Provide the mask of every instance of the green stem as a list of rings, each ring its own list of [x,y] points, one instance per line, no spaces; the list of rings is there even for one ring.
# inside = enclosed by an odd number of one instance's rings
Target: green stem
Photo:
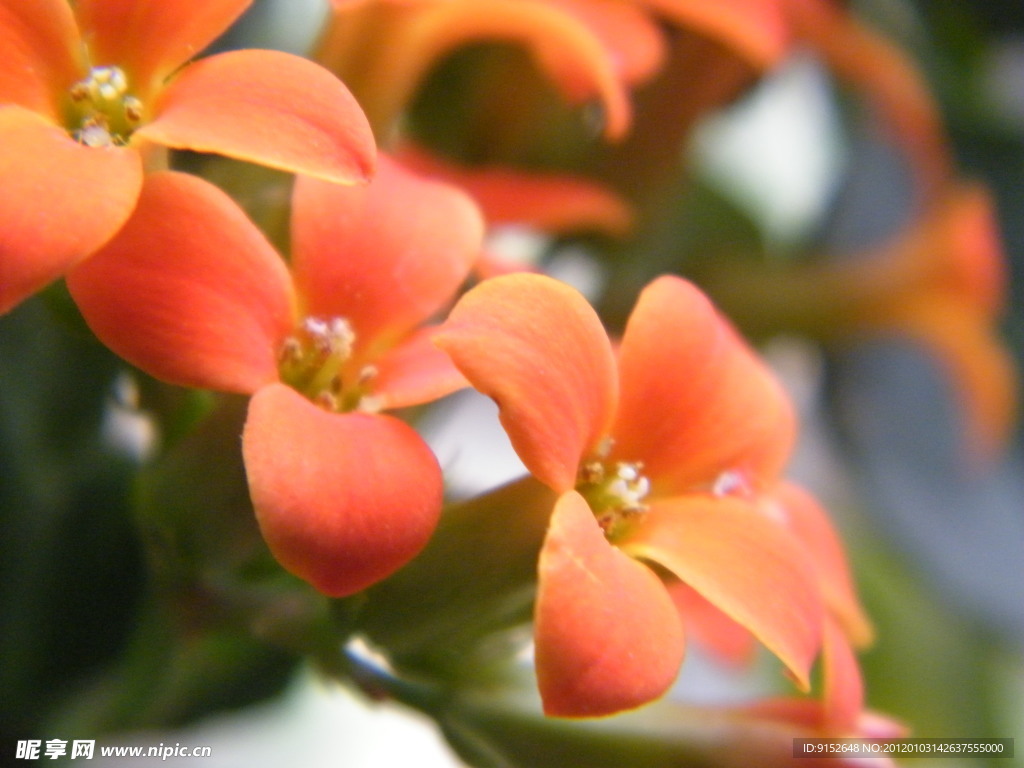
[[[372,699],[378,700],[387,698],[432,716],[441,711],[449,697],[443,688],[422,682],[416,682],[398,677],[380,665],[374,663],[349,649],[344,649],[338,661],[335,677],[340,671],[344,679],[350,680]]]

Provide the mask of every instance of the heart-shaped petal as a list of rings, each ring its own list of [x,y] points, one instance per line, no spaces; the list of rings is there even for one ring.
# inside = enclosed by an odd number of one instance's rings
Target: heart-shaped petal
[[[755,484],[772,483],[788,459],[795,433],[795,417],[788,399],[780,385],[704,295],[692,283],[667,275],[645,287],[628,321],[618,356],[622,393],[613,434],[616,441],[613,456],[628,461],[642,461],[656,493],[665,494],[712,488],[723,472],[737,472]]]
[[[336,597],[354,594],[389,575],[413,558],[425,546],[439,520],[443,488],[441,470],[432,452],[412,428],[391,416],[360,413],[341,414],[325,411],[283,384],[273,384],[259,391],[252,399],[243,436],[243,452],[250,491],[260,529],[272,553],[284,568],[309,582],[321,592]]]
[[[388,348],[411,330],[450,304],[478,255],[485,227],[478,211],[469,198],[454,186],[423,178],[382,154],[373,180],[368,185],[344,186],[310,178],[297,179],[292,199],[292,265],[308,314],[347,317],[357,336],[356,355]]]
[[[583,497],[571,490],[557,501],[539,563],[539,584],[535,616],[536,661],[538,682],[546,714],[570,717],[604,716],[639,706],[660,697],[676,678],[684,655],[684,635],[679,615],[661,580],[647,567],[635,561],[609,543]]]

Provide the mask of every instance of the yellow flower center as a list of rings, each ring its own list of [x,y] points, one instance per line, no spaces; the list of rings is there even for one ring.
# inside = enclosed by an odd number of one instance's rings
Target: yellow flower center
[[[121,146],[127,144],[132,133],[142,121],[144,109],[142,101],[129,93],[128,81],[124,71],[115,66],[93,67],[86,78],[74,84],[69,91],[70,101],[69,128],[74,139],[87,146]]]
[[[370,385],[377,372],[372,365],[363,366],[353,373],[347,370],[353,355],[355,334],[348,320],[340,317],[325,318],[307,317],[293,333],[285,339],[279,352],[279,373],[283,381],[325,409],[336,412],[363,411],[374,412],[380,409],[380,401],[370,393]]]
[[[643,465],[639,462],[608,462],[603,459],[608,451],[599,451],[598,456],[583,463],[578,471],[576,489],[587,501],[597,520],[610,539],[615,535],[622,523],[647,511],[645,500],[650,490],[650,480],[642,474]]]

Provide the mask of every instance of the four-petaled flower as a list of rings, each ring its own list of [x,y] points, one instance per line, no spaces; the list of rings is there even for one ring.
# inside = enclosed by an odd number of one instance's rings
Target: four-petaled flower
[[[60,276],[107,241],[131,215],[144,181],[144,168],[161,165],[156,147],[212,152],[343,183],[363,182],[372,172],[376,147],[366,117],[345,86],[325,69],[301,57],[274,51],[239,50],[216,55],[182,66],[223,32],[250,4],[252,0],[79,0],[0,0],[0,44],[4,59],[0,81],[0,314]]]
[[[795,424],[789,403],[776,381],[699,291],[680,278],[662,277],[643,290],[616,353],[594,310],[576,290],[545,276],[518,274],[487,280],[462,297],[435,340],[477,389],[493,398],[515,449],[532,474],[559,494],[540,556],[535,622],[537,676],[546,713],[565,716],[605,715],[643,704],[661,695],[676,677],[684,652],[684,628],[664,582],[669,577],[683,581],[747,629],[780,658],[803,687],[820,644],[825,616],[814,564],[791,531],[762,512],[760,493],[773,487],[789,455]]]
[[[93,331],[113,350],[156,377],[175,384],[252,394],[243,439],[244,462],[257,518],[268,545],[282,565],[330,596],[349,595],[390,574],[421,550],[435,527],[441,507],[442,475],[436,459],[417,433],[403,421],[378,411],[429,402],[466,384],[447,358],[429,342],[433,329],[419,327],[454,297],[479,251],[483,225],[476,208],[459,190],[416,177],[382,155],[375,179],[367,186],[345,186],[299,176],[292,198],[292,242],[290,268],[228,196],[201,179],[174,172],[153,174],[132,217],[114,239],[68,275],[69,288]]]

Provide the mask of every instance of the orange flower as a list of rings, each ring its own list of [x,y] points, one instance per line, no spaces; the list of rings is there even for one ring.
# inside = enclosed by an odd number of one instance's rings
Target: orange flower
[[[790,406],[776,382],[695,287],[678,278],[661,277],[644,290],[630,318],[617,358],[597,316],[578,292],[545,276],[521,274],[487,280],[460,299],[436,340],[475,387],[498,402],[501,420],[523,462],[533,475],[560,494],[540,556],[535,622],[537,675],[546,713],[565,716],[603,715],[637,706],[660,696],[675,678],[684,650],[683,626],[661,575],[677,577],[746,628],[779,657],[803,687],[820,642],[824,615],[811,562],[790,533],[758,510],[758,492],[773,485],[789,454],[795,425]]]
[[[605,111],[606,134],[619,137],[628,126],[629,114],[626,81],[642,77],[656,67],[662,38],[652,22],[639,10],[616,0],[425,0],[332,0],[333,16],[316,57],[351,84],[375,126],[386,127],[409,102],[426,74],[444,55],[465,44],[481,41],[515,42],[524,46],[572,103],[597,98]],[[586,24],[571,9],[588,14]]]
[[[418,552],[432,533],[440,511],[443,481],[437,461],[422,439],[406,423],[378,411],[426,402],[466,384],[447,358],[430,344],[430,330],[418,327],[452,298],[469,271],[480,246],[482,224],[474,206],[457,190],[419,179],[382,156],[377,177],[367,186],[344,186],[300,176],[293,194],[291,269],[229,198],[204,180],[170,171],[150,175],[133,216],[111,242],[68,275],[68,285],[90,326],[114,351],[153,375],[174,384],[252,394],[242,444],[251,495],[263,535],[280,564],[331,596],[349,595],[390,574]]]
[[[82,0],[73,4],[62,0],[0,0],[0,41],[6,62],[0,77],[0,247],[0,312],[6,311],[59,276],[107,241],[129,217],[138,197],[147,160],[152,164],[153,145],[221,154],[278,168],[346,183],[364,180],[373,168],[375,146],[365,117],[347,89],[325,69],[299,57],[272,51],[235,51],[209,57],[183,68],[187,60],[208,45],[239,16],[252,0]]]
[[[858,262],[834,267],[836,280],[846,284],[860,300],[852,309],[853,333],[901,333],[919,341],[933,354],[947,372],[964,407],[968,450],[973,456],[988,459],[998,454],[1006,444],[1016,421],[1018,376],[1011,354],[999,337],[997,326],[1006,301],[1006,266],[990,193],[980,184],[962,183],[948,186],[926,214],[904,233]]]
[[[931,94],[928,84],[909,57],[897,47],[862,23],[839,3],[828,0],[786,0],[784,7],[794,35],[813,48],[838,78],[861,93],[879,113],[896,141],[911,160],[917,179],[926,196],[942,189],[953,174],[953,161],[943,127],[940,111]]]
[[[389,126],[433,66],[454,49],[475,42],[510,42],[523,46],[570,103],[577,104],[596,99],[602,109],[605,136],[613,139],[622,137],[631,123],[630,89],[650,79],[663,66],[669,41],[662,27],[666,23],[697,33],[722,44],[761,68],[778,60],[789,42],[780,0],[724,0],[714,3],[693,0],[423,0],[332,0],[333,15],[316,57],[350,83],[376,126]]]
[[[787,0],[786,11],[795,34],[813,47],[838,78],[857,90],[877,111],[914,172],[917,215],[909,227],[891,242],[869,252],[859,263],[825,267],[823,277],[836,282],[836,292],[825,290],[826,302],[842,296],[839,305],[853,308],[840,322],[851,321],[855,332],[897,332],[916,338],[928,347],[946,368],[965,406],[969,449],[975,456],[990,457],[1001,449],[1015,422],[1017,378],[1014,364],[994,330],[1004,302],[1005,266],[990,194],[978,184],[959,180],[939,109],[925,79],[905,53],[869,29],[839,5],[821,0]]]
[[[853,254],[820,259],[811,264],[761,267],[746,262],[741,269],[709,273],[703,284],[742,326],[760,334],[794,330],[837,346],[872,338],[900,336],[919,342],[948,374],[964,416],[965,456],[971,460],[989,461],[1004,448],[1016,424],[1018,375],[1014,360],[999,335],[998,324],[1006,302],[1006,266],[991,195],[981,184],[959,182],[946,185],[908,226],[880,244]]]

